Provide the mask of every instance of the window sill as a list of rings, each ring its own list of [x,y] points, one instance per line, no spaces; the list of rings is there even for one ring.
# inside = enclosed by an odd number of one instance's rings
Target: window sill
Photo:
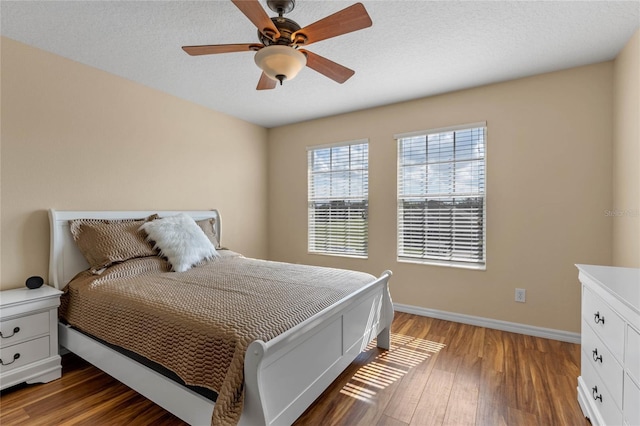
[[[368,259],[368,255],[362,255],[344,254],[330,253],[314,252],[308,251],[307,254],[310,255],[328,256],[333,257],[353,258],[354,259]]]
[[[461,262],[439,261],[435,260],[421,259],[401,258],[397,258],[397,263],[408,263],[425,265],[430,266],[450,267],[451,268],[465,269],[482,271],[486,271],[486,264],[472,264]]]

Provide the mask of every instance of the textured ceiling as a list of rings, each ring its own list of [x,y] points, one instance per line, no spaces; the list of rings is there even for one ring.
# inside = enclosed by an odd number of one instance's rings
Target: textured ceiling
[[[353,78],[341,85],[306,67],[296,78],[270,91],[255,91],[260,72],[250,52],[191,57],[179,48],[184,45],[257,42],[256,28],[229,0],[191,1],[1,1],[0,6],[2,35],[123,77],[221,112],[267,127],[271,127],[557,70],[613,59],[640,25],[640,1],[362,1],[373,20],[373,27],[310,45],[307,49],[357,71]],[[294,11],[286,16],[304,26],[350,5],[355,1],[322,1],[298,0]]]

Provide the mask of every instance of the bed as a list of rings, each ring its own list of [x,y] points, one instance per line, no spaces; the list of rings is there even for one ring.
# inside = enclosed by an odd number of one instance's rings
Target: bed
[[[293,423],[372,340],[377,339],[377,347],[389,349],[393,309],[388,286],[391,271],[385,271],[379,278],[371,277],[370,281],[315,312],[296,324],[265,340],[256,339],[249,342],[242,354],[242,405],[237,420],[240,425],[276,425]],[[191,388],[178,383],[140,360],[104,341],[61,321],[59,325],[59,340],[61,346],[81,357],[190,424],[195,425],[211,424],[216,403]],[[79,219],[117,221],[150,217],[168,218],[183,213],[196,221],[211,221],[218,243],[221,237],[220,214],[216,211],[62,211],[50,210],[51,242],[49,280],[57,288],[62,289],[78,274],[82,275],[89,265],[71,235],[70,222]],[[248,265],[257,268],[251,274],[256,275],[276,267],[276,263],[238,257],[234,254],[224,254],[230,258],[220,262],[212,261],[202,266],[203,270],[229,264],[236,268],[229,275],[237,275],[238,265]],[[292,274],[302,276],[311,267],[290,265]],[[217,420],[221,425],[228,422]]]

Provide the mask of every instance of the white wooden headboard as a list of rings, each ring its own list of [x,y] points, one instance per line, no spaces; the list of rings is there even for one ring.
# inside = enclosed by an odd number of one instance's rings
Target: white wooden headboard
[[[50,242],[49,284],[61,290],[77,273],[88,268],[88,264],[77,247],[70,232],[69,221],[75,219],[139,219],[156,213],[161,217],[171,216],[180,213],[184,213],[192,217],[196,220],[215,218],[216,235],[221,241],[220,216],[218,210],[198,211],[57,211],[52,208],[49,212],[51,237]]]

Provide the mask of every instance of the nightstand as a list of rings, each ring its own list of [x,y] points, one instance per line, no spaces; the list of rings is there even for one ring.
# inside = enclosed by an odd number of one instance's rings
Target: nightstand
[[[60,304],[60,296],[62,292],[52,287],[45,285],[37,289],[30,289],[24,288],[0,291],[0,390],[24,382],[31,383],[48,382],[61,377],[61,358],[58,351],[58,316],[57,309]]]

